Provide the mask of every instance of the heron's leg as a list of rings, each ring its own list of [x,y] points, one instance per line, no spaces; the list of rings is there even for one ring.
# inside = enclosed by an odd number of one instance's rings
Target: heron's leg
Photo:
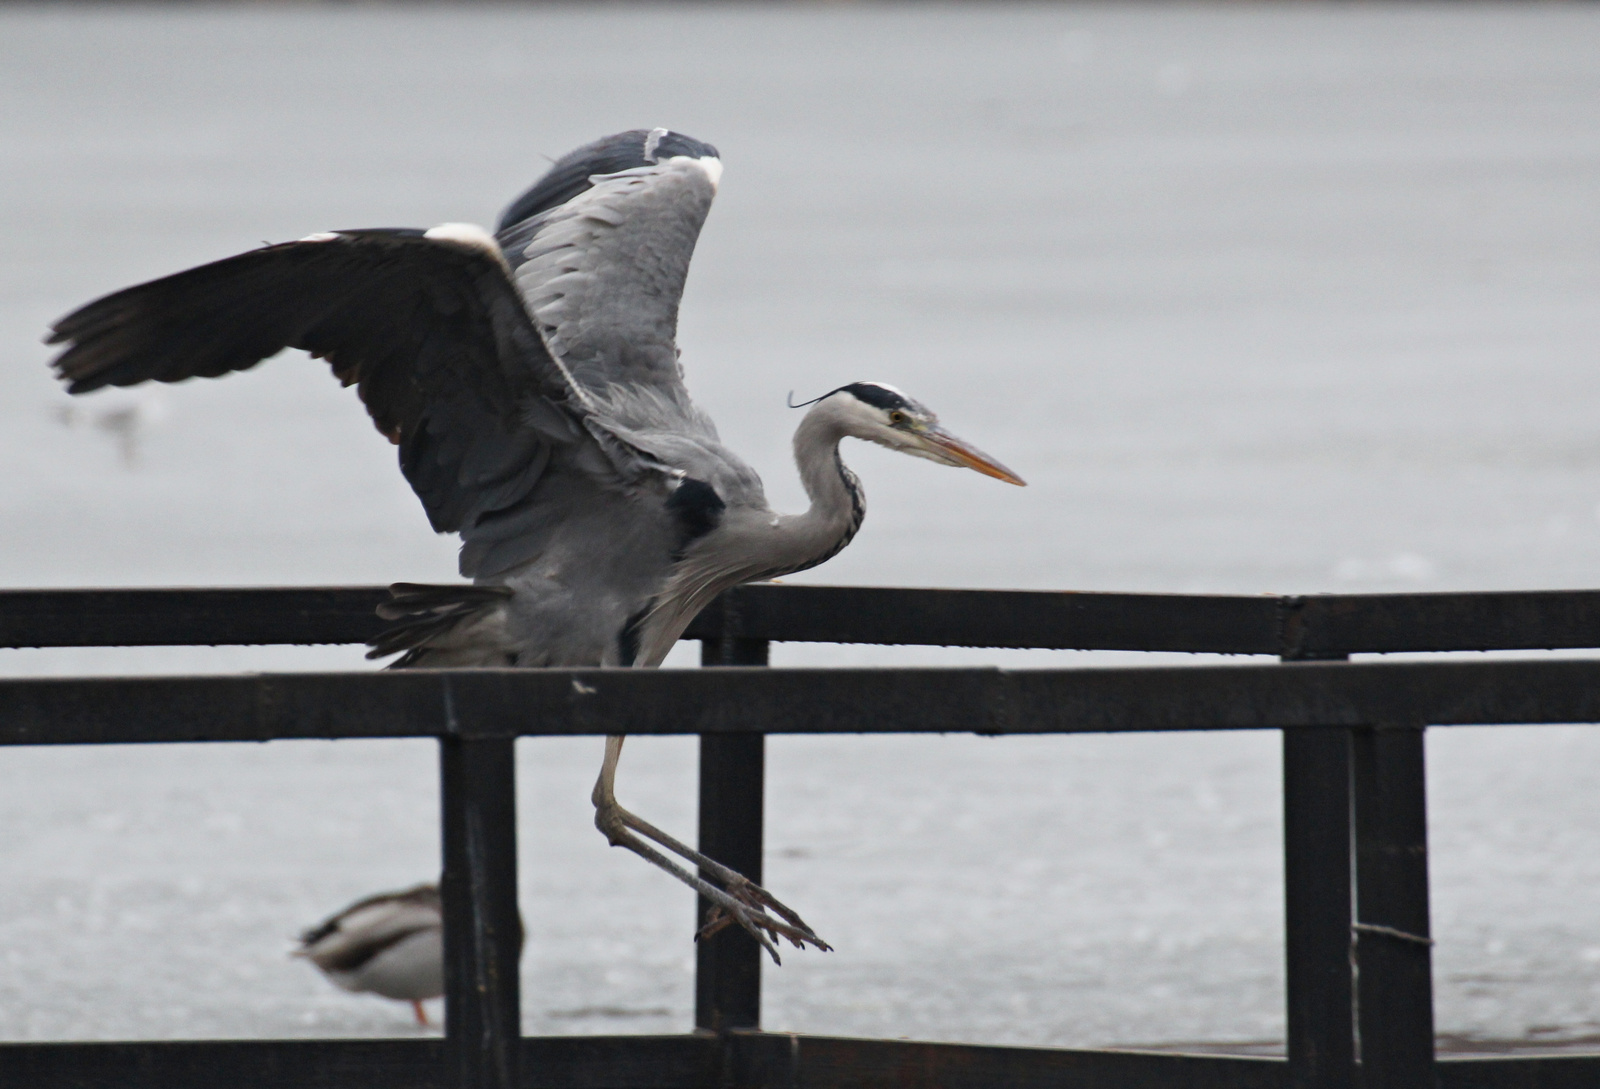
[[[736,895],[748,891],[755,906],[774,908],[781,917],[802,930],[815,942],[816,936],[797,914],[743,875],[690,847],[622,807],[616,801],[614,791],[614,776],[625,736],[607,737],[606,756],[592,798],[597,810],[596,822],[601,831],[609,837],[613,832],[631,829],[687,860],[725,884]]]
[[[421,1000],[413,999],[411,1003],[413,1008],[417,1024],[422,1027],[430,1027],[430,1023],[428,1019],[426,1011]]]
[[[802,949],[807,943],[825,951],[831,948],[807,926],[798,914],[744,876],[693,849],[621,807],[615,799],[614,779],[624,739],[623,735],[607,737],[604,763],[591,798],[596,809],[595,824],[613,846],[625,847],[695,889],[715,905],[714,913],[698,936],[708,937],[735,921],[754,936],[777,963],[781,963],[773,941],[781,936]],[[673,861],[639,837],[650,839],[702,869],[727,887],[721,889]]]

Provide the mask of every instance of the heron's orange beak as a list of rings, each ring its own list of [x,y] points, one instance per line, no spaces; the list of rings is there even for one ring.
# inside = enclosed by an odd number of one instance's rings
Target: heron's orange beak
[[[936,426],[921,431],[918,436],[926,441],[940,456],[952,464],[970,468],[982,474],[1018,486],[1026,486],[1026,482],[992,457]]]

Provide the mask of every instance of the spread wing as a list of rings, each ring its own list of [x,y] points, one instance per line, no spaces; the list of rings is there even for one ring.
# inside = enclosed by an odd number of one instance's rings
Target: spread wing
[[[716,160],[681,158],[592,179],[593,186],[561,205],[503,233],[500,239],[528,308],[551,351],[583,391],[603,400],[615,385],[655,388],[676,395],[682,388],[675,341],[679,304],[695,244],[715,194]]]
[[[686,476],[705,482],[725,501],[761,498],[755,473],[719,444],[712,422],[690,400],[682,382],[675,341],[678,306],[689,263],[721,172],[715,149],[674,132],[641,130],[606,138],[568,155],[513,206],[497,239],[464,224],[416,230],[340,231],[260,249],[130,288],[89,304],[55,324],[49,342],[68,345],[53,364],[73,393],[152,380],[170,382],[246,369],[290,346],[326,359],[342,382],[355,385],[378,429],[399,446],[401,467],[437,531],[462,533],[461,573],[487,579],[537,556],[563,524],[619,502],[641,481],[659,492]]]
[[[591,429],[600,437],[711,484],[724,498],[762,501],[756,474],[721,444],[712,421],[692,402],[684,385],[676,339],[678,308],[697,240],[715,195],[722,168],[713,148],[661,130],[624,134],[590,147],[588,161],[609,162],[606,144],[620,140],[651,141],[672,152],[658,161],[588,178],[588,188],[502,229],[498,237],[528,311],[551,354],[591,411]],[[574,170],[564,161],[552,169],[550,177],[563,178]]]
[[[426,232],[411,230],[345,231],[266,247],[123,290],[89,304],[57,322],[48,341],[68,344],[53,365],[73,393],[152,380],[170,382],[246,369],[290,346],[326,359],[342,382],[355,385],[377,428],[400,447],[400,464],[437,531],[470,534],[477,525],[525,501],[555,462],[599,483],[617,476],[618,466],[601,451],[583,424],[586,412],[531,324],[497,248],[482,230],[457,226]]]

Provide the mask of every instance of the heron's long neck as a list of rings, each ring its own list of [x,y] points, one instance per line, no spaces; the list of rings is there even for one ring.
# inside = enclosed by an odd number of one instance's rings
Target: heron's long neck
[[[783,517],[781,527],[798,565],[790,570],[802,570],[824,562],[846,546],[856,534],[865,516],[865,498],[858,479],[843,463],[839,453],[839,443],[849,432],[826,400],[806,414],[794,436],[795,461],[811,506],[804,514]]]
[[[691,547],[645,622],[635,664],[651,666],[661,662],[692,618],[722,590],[741,582],[768,579],[816,566],[839,552],[852,540],[864,517],[866,503],[857,478],[841,463],[838,447],[841,439],[850,433],[848,422],[828,397],[808,412],[794,435],[795,460],[811,505],[805,513],[774,516],[769,510],[751,511],[753,518],[724,523],[719,532],[702,538],[706,546]]]

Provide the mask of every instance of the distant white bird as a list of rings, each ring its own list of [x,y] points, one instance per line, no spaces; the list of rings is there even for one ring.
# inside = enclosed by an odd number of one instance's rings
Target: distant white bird
[[[109,396],[100,400],[93,410],[86,410],[76,404],[62,404],[54,406],[54,413],[58,421],[66,427],[73,427],[84,421],[105,434],[115,443],[123,465],[131,469],[139,465],[142,440],[149,429],[161,423],[167,416],[165,397],[161,389],[114,390]]]
[[[300,936],[301,946],[293,955],[307,958],[341,989],[411,1002],[418,1025],[430,1025],[422,1001],[443,995],[442,901],[437,885],[425,884],[406,890],[375,895],[358,901]]]

